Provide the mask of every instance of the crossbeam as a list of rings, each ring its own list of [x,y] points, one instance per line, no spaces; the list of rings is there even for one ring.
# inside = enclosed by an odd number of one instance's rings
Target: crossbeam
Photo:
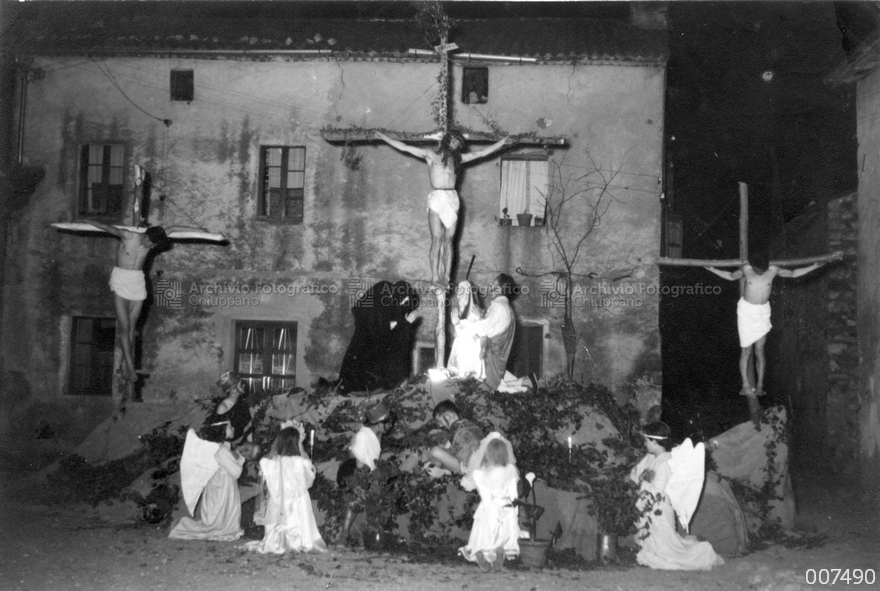
[[[167,233],[168,239],[194,239],[218,242],[223,242],[227,239],[221,234],[208,232],[192,229],[194,230],[172,230]],[[74,231],[95,232],[103,233],[103,230],[88,223],[78,222],[70,223],[52,223],[51,225],[56,228],[62,230]],[[121,225],[114,225],[114,227],[138,233],[144,233],[147,228]]]
[[[748,263],[748,260],[738,259],[725,259],[719,260],[697,259],[682,259],[676,258],[660,257],[657,262],[658,265],[673,266],[710,267],[738,267]],[[794,259],[773,260],[769,263],[779,267],[800,266],[823,262],[829,262],[835,260],[842,260],[844,255],[843,251],[836,251],[834,253]]]
[[[435,143],[442,137],[442,132],[438,131],[428,132],[407,132],[354,128],[350,129],[334,128],[325,128],[320,131],[326,141],[333,143],[375,142],[380,141],[373,136],[374,131],[380,131],[391,138],[408,143],[421,143],[428,144]],[[566,146],[568,142],[565,136],[540,137],[533,134],[514,134],[510,136],[516,144],[527,145]],[[502,139],[502,135],[484,132],[463,132],[463,136],[468,142],[479,143],[493,143]]]

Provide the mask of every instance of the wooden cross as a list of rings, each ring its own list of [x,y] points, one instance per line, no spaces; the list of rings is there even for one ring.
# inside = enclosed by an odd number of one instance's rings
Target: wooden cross
[[[740,206],[739,233],[739,259],[709,260],[675,258],[659,257],[657,264],[671,266],[730,267],[740,267],[748,262],[748,189],[745,183],[739,182]],[[770,261],[770,264],[780,267],[793,266],[800,266],[843,259],[843,251],[837,251],[830,254],[801,258]],[[756,421],[761,412],[760,404],[755,396],[747,396],[751,417]],[[748,365],[747,376],[751,387],[755,388],[754,356],[750,356]],[[740,282],[740,293],[744,293],[745,283],[745,277]]]
[[[131,213],[132,225],[107,225],[102,228],[87,222],[54,223],[50,225],[60,230],[79,232],[97,232],[102,233],[113,232],[113,227],[135,233],[145,233],[148,226],[150,187],[150,174],[143,167],[135,165],[135,185]],[[172,240],[183,239],[192,239],[216,242],[225,242],[226,238],[222,234],[207,232],[197,228],[174,227],[167,229],[167,237]],[[123,392],[121,406],[115,418],[120,418],[124,412],[126,402],[135,400],[137,385],[146,374],[138,374],[138,380],[126,379],[121,379]],[[134,336],[128,343],[128,349],[122,348],[123,353],[127,350],[134,356]],[[120,326],[119,310],[117,308],[117,327]],[[124,334],[121,338],[127,338]]]
[[[739,259],[722,259],[710,260],[660,257],[657,262],[658,265],[673,266],[695,266],[704,267],[708,266],[719,267],[738,267],[748,263],[748,198],[747,185],[739,182],[740,194],[740,208]],[[842,259],[844,254],[841,250],[829,254],[793,259],[771,260],[770,264],[781,267],[800,266],[812,264],[818,262],[828,262]]]
[[[380,131],[392,139],[408,143],[434,143],[443,137],[449,130],[453,119],[450,101],[451,93],[451,82],[449,72],[450,53],[458,48],[457,44],[449,43],[445,32],[441,37],[441,43],[433,48],[440,57],[441,64],[440,91],[437,102],[440,130],[422,133],[406,133],[374,129],[342,129],[329,127],[322,129],[322,135],[326,141],[334,143],[341,142],[348,144],[354,142],[376,142],[374,131]],[[442,370],[445,366],[446,292],[448,285],[443,288],[436,287],[438,317],[435,329],[435,367]],[[567,143],[565,137],[540,138],[533,134],[510,135],[516,143],[524,145],[563,146]],[[504,136],[479,132],[466,132],[462,134],[468,142],[497,142]]]

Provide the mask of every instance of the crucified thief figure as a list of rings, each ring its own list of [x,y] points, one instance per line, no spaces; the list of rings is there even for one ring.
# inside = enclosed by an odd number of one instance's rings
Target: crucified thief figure
[[[744,290],[737,306],[737,325],[741,348],[739,365],[742,382],[741,395],[748,397],[752,420],[758,420],[760,411],[760,407],[755,397],[764,395],[763,386],[766,363],[764,349],[767,336],[771,328],[769,299],[775,277],[792,278],[800,277],[819,268],[824,262],[794,269],[786,269],[769,263],[767,253],[763,252],[748,257],[750,261],[731,273],[707,265],[706,269],[724,279],[735,280],[745,277],[746,281]],[[753,385],[749,378],[749,363],[753,352],[755,359],[756,378]]]
[[[134,365],[133,352],[137,322],[141,313],[143,302],[147,296],[146,285],[143,266],[147,257],[151,251],[164,249],[171,243],[163,227],[157,226],[148,227],[145,232],[137,232],[93,221],[87,221],[93,226],[121,239],[117,250],[114,267],[111,273],[109,284],[114,296],[114,304],[118,328],[117,337],[123,356],[120,374],[125,381],[132,382],[137,381],[137,375]]]
[[[472,153],[463,152],[465,140],[461,133],[451,129],[441,137],[436,151],[412,146],[376,131],[375,136],[396,149],[422,159],[427,163],[432,190],[429,194],[427,203],[431,241],[429,256],[432,284],[442,287],[448,285],[453,249],[452,243],[456,228],[460,203],[456,187],[460,166],[495,153],[505,145],[515,143],[509,136],[483,149]]]

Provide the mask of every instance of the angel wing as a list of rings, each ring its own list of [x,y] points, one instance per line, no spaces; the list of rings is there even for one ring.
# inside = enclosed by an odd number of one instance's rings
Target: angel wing
[[[701,496],[705,474],[705,445],[701,442],[695,446],[688,437],[681,445],[677,446],[671,450],[671,457],[669,461],[670,477],[665,490],[670,502],[686,532],[689,531],[689,524]]]
[[[180,464],[182,494],[186,505],[191,515],[195,516],[195,509],[198,499],[207,483],[220,467],[215,458],[215,454],[220,447],[219,443],[206,441],[198,437],[193,429],[188,429]]]

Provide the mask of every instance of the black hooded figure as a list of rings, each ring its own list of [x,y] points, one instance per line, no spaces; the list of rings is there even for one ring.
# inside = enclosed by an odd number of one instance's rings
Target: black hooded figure
[[[387,343],[390,336],[390,327],[389,323],[390,313],[385,309],[390,307],[390,300],[386,297],[393,287],[389,281],[379,281],[362,294],[352,308],[355,326],[353,335],[343,360],[339,376],[341,380],[338,391],[342,393],[380,388],[382,380],[380,367],[381,359],[379,352],[383,343]]]
[[[395,387],[411,375],[411,353],[416,327],[406,316],[419,307],[419,298],[414,288],[406,282],[400,281],[395,284],[382,280],[366,290],[352,308],[355,324],[355,330],[340,369],[340,383],[338,391],[344,393]]]

